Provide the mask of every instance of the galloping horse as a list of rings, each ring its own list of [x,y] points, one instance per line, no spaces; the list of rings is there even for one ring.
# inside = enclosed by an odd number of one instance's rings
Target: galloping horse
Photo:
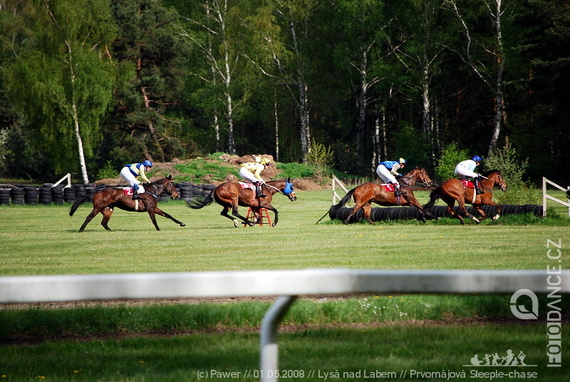
[[[465,224],[462,216],[453,211],[454,204],[457,201],[459,208],[463,215],[468,217],[477,223],[487,218],[487,216],[481,207],[483,205],[488,205],[497,207],[497,213],[491,220],[495,220],[500,217],[501,209],[499,205],[492,200],[492,188],[496,185],[503,191],[507,191],[507,186],[499,170],[493,170],[487,174],[485,178],[481,181],[484,193],[477,195],[474,188],[465,185],[461,180],[453,178],[445,181],[431,192],[430,196],[430,200],[423,208],[431,208],[440,197],[448,205],[447,211],[451,216],[456,217],[460,220],[461,224]],[[466,211],[465,205],[466,203],[471,204],[481,215],[480,220]]]
[[[103,216],[101,224],[106,230],[110,230],[107,224],[113,212],[115,207],[128,211],[147,212],[157,230],[160,230],[156,222],[155,213],[170,219],[183,227],[185,224],[179,221],[157,207],[157,197],[165,191],[173,199],[179,196],[173,183],[171,181],[173,176],[169,175],[169,177],[161,179],[151,183],[143,185],[146,192],[140,195],[141,199],[134,201],[130,195],[125,195],[124,189],[109,186],[97,192],[93,196],[93,209],[79,230],[79,232],[83,232],[88,223],[100,212]],[[88,195],[76,200],[71,208],[69,215],[73,216],[78,207],[86,201]]]
[[[260,214],[260,210],[263,208],[273,211],[275,216],[272,226],[275,226],[278,222],[278,211],[270,204],[272,197],[276,192],[280,192],[287,196],[292,202],[297,200],[290,178],[283,180],[270,181],[263,184],[263,192],[267,197],[261,198],[255,198],[255,188],[243,188],[242,185],[247,185],[250,183],[226,182],[220,185],[209,194],[204,200],[200,201],[191,200],[186,203],[190,208],[199,209],[211,204],[214,200],[224,208],[220,214],[234,222],[234,226],[238,227],[239,223],[237,219],[228,215],[228,211],[232,209],[232,215],[242,220],[244,224],[252,226],[256,223],[239,214],[238,210],[238,206],[250,207],[257,218]]]
[[[420,220],[426,222],[426,216],[433,217],[429,212],[428,214],[414,196],[412,188],[417,180],[424,183],[428,186],[431,184],[431,180],[424,168],[417,167],[399,179],[400,187],[402,195],[397,197],[393,190],[387,191],[385,185],[381,185],[374,183],[366,183],[356,187],[348,192],[333,208],[339,208],[345,205],[350,198],[354,199],[355,205],[352,210],[344,221],[346,225],[355,213],[362,208],[364,219],[371,224],[376,224],[370,219],[371,211],[371,202],[384,206],[392,206],[396,205],[405,206],[415,206],[420,212]]]

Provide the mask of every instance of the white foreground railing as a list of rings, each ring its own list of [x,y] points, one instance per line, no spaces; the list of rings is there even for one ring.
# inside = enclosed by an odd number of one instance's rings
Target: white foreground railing
[[[279,323],[298,295],[349,294],[358,293],[457,294],[509,294],[521,289],[531,290],[535,293],[552,293],[551,275],[544,271],[516,271],[512,270],[496,271],[461,270],[445,271],[396,271],[329,269],[177,273],[116,274],[90,275],[31,276],[0,277],[0,303],[27,303],[65,301],[207,297],[281,296],[266,314],[261,327],[260,373],[263,381],[277,381],[278,359],[277,330]],[[570,271],[560,271],[560,282],[556,285],[557,293],[570,294]]]

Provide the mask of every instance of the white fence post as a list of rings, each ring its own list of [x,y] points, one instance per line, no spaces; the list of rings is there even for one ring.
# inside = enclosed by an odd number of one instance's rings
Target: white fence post
[[[547,199],[551,200],[568,207],[568,217],[570,217],[570,197],[566,203],[561,200],[551,196],[547,194],[547,183],[558,189],[565,192],[568,198],[570,190],[570,186],[566,189],[544,177],[543,176],[542,187],[542,193],[543,217],[546,217],[547,211],[546,213],[547,205]]]
[[[262,323],[260,339],[261,344],[260,351],[260,365],[261,381],[268,382],[274,382],[278,381],[278,353],[277,332],[279,324],[296,298],[296,296],[280,296],[264,317]]]

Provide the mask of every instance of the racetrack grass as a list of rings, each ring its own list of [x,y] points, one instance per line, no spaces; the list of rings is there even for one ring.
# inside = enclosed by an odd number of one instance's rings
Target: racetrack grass
[[[516,222],[508,215],[495,222],[471,223],[460,226],[458,221],[451,219],[423,224],[416,221],[384,222],[373,226],[366,223],[345,225],[331,222],[327,216],[320,224],[315,224],[328,210],[331,204],[330,191],[298,191],[298,201],[293,203],[276,194],[273,205],[280,210],[280,221],[276,227],[234,227],[231,221],[219,215],[221,207],[213,204],[200,210],[191,210],[181,201],[161,203],[161,208],[186,223],[186,227],[181,227],[162,217],[157,217],[161,231],[156,231],[146,213],[134,213],[117,210],[110,221],[111,233],[100,227],[100,217],[96,217],[82,233],[76,232],[91,208],[88,204],[81,207],[73,217],[68,216],[69,206],[0,206],[0,213],[0,276],[16,275],[72,274],[278,269],[331,268],[374,269],[546,269],[546,240],[562,240],[567,237],[569,219],[564,218],[539,220],[532,217]],[[567,257],[563,257],[562,268],[567,269],[570,264]]]
[[[305,329],[280,334],[280,372],[290,377],[282,380],[307,381],[332,381],[382,380],[441,381],[455,373],[455,381],[490,381],[489,375],[478,374],[487,378],[476,378],[472,373],[487,373],[500,371],[508,373],[536,373],[528,380],[539,380],[543,382],[558,382],[567,380],[567,370],[563,368],[546,368],[545,363],[545,330],[543,325],[507,325],[482,323],[441,325],[420,323],[412,325],[396,323],[389,325],[335,328]],[[0,374],[5,381],[68,381],[72,380],[93,381],[259,381],[259,339],[257,333],[213,333],[168,337],[141,337],[118,340],[110,339],[83,342],[67,341],[30,346],[12,346],[0,348],[1,361]],[[471,367],[469,362],[476,353],[481,360],[487,354],[505,355],[510,348],[516,354],[522,352],[526,355],[525,363],[537,367]],[[371,378],[372,373],[393,372],[391,376]],[[563,347],[563,359],[568,359],[568,347]],[[520,378],[502,378],[498,380],[523,380]]]
[[[281,212],[279,225],[275,227],[234,228],[231,221],[218,215],[221,208],[217,205],[191,211],[181,202],[162,203],[161,208],[188,224],[183,228],[161,217],[157,217],[161,232],[155,231],[146,213],[135,214],[117,210],[110,223],[113,232],[107,232],[99,225],[100,217],[95,218],[84,233],[76,232],[90,209],[87,205],[80,208],[74,217],[67,216],[69,206],[0,206],[0,276],[50,274],[70,274],[324,268],[381,269],[544,269],[551,264],[546,256],[547,240],[560,242],[566,254],[568,231],[565,220],[551,220],[554,225],[536,224],[526,219],[517,223],[506,220],[461,226],[453,220],[421,224],[413,221],[346,225],[329,222],[315,223],[330,207],[330,192],[298,192],[299,199],[295,204],[276,194],[274,204]],[[163,381],[198,380],[198,371],[211,370],[242,372],[240,378],[204,378],[200,379],[254,381],[260,378],[243,378],[246,370],[257,370],[259,334],[251,329],[257,327],[268,306],[268,302],[241,303],[232,304],[203,304],[185,306],[104,307],[55,310],[38,308],[14,310],[0,306],[0,330],[5,341],[17,340],[69,338],[63,341],[30,346],[0,346],[0,380],[16,380]],[[522,325],[520,321],[497,324],[495,318],[508,314],[509,304],[506,296],[422,296],[364,296],[347,299],[297,301],[283,323],[297,330],[280,335],[281,369],[328,372],[367,370],[396,371],[413,369],[426,372],[461,371],[474,354],[505,353],[507,349],[527,354],[527,364],[538,364],[539,381],[563,381],[560,368],[545,368],[546,333],[544,320],[535,325]],[[121,334],[145,336],[125,339],[108,339]],[[328,380],[355,381],[355,377],[334,378],[330,373]],[[569,269],[568,256],[563,255],[561,269]],[[439,380],[443,378],[410,378],[409,371],[406,380]],[[325,380],[321,375],[293,380]],[[101,338],[80,342],[71,339]],[[568,359],[567,346],[563,346],[564,358]],[[468,377],[462,380],[488,380]],[[161,338],[148,338],[149,333]]]

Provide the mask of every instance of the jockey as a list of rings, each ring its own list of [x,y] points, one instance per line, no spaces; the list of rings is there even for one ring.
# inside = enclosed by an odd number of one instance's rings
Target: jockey
[[[262,193],[262,186],[265,182],[261,176],[261,172],[270,164],[269,160],[265,158],[261,158],[260,161],[243,163],[240,169],[239,174],[242,178],[251,182],[255,185],[256,189],[256,198],[262,198],[267,196]]]
[[[402,194],[400,190],[400,186],[395,177],[401,177],[402,175],[398,173],[398,170],[403,169],[408,162],[403,158],[399,158],[399,161],[384,161],[380,163],[376,169],[376,173],[385,183],[394,185],[395,195],[398,196]]]
[[[481,190],[480,183],[481,175],[473,171],[479,166],[482,159],[480,156],[476,155],[471,158],[472,159],[465,160],[457,164],[455,170],[455,174],[461,179],[468,180],[472,178],[475,189],[476,194],[482,194],[486,191]]]
[[[141,186],[141,182],[137,179],[140,177],[145,183],[150,183],[150,180],[146,176],[145,172],[150,170],[153,166],[153,164],[150,160],[146,160],[141,163],[128,164],[124,166],[121,170],[120,174],[129,184],[133,189],[133,200],[140,199],[139,193],[145,193],[144,187]]]

